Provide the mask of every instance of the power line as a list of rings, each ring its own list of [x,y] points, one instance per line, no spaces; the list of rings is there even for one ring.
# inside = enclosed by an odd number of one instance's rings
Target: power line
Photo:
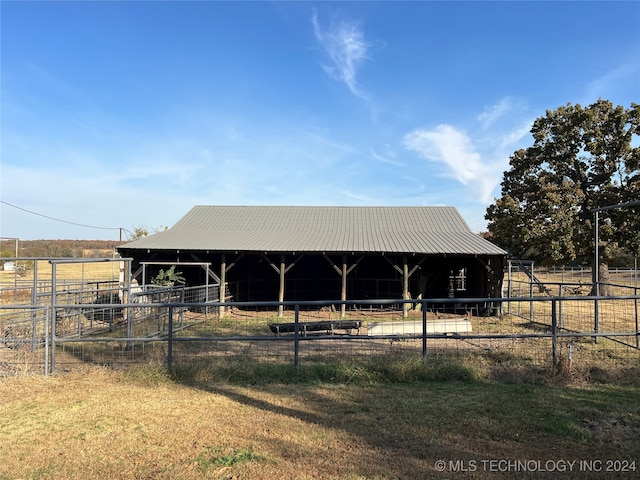
[[[108,230],[121,230],[120,227],[104,227],[88,225],[69,221],[63,220],[45,215],[17,206],[5,201],[0,200],[0,204],[1,203],[6,205],[28,213],[45,218],[59,222],[72,225],[88,228]]]

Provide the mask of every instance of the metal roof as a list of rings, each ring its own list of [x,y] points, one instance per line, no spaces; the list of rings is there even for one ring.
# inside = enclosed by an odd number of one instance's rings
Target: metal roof
[[[473,233],[454,207],[339,207],[305,206],[195,206],[170,229],[137,240],[121,246],[122,250],[142,249],[219,251],[226,252],[303,252],[346,253],[465,254],[503,255],[505,251]]]

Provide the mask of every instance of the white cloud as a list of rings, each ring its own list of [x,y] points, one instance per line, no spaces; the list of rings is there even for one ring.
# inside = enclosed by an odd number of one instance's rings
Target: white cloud
[[[475,129],[470,129],[470,133],[453,125],[441,124],[434,128],[421,128],[415,129],[404,136],[403,141],[404,146],[428,161],[445,165],[444,174],[453,178],[466,187],[469,193],[469,198],[476,202],[487,203],[493,200],[493,192],[499,184],[508,165],[509,156],[516,150],[531,142],[525,140],[533,122],[524,101],[510,97],[505,97],[494,105],[485,108],[484,112],[474,117],[477,122]]]
[[[511,99],[507,97],[501,100],[496,104],[485,108],[485,111],[477,116],[477,120],[480,122],[483,129],[487,129],[493,125],[498,119],[502,117],[507,113],[513,108]]]
[[[428,160],[441,162],[447,165],[456,179],[466,185],[478,175],[483,169],[479,154],[474,151],[470,140],[466,134],[449,125],[439,125],[433,130],[417,129],[405,136],[403,141],[405,146]]]
[[[434,130],[417,129],[404,136],[403,142],[406,148],[417,153],[422,157],[430,161],[442,163],[447,167],[450,175],[471,190],[473,196],[484,202],[490,201],[492,191],[499,182],[500,177],[496,173],[497,165],[484,162],[481,155],[476,150],[470,138],[464,131],[458,130],[450,125],[439,125]]]
[[[312,19],[315,37],[330,60],[330,64],[322,66],[326,73],[336,80],[344,82],[353,94],[368,101],[368,96],[363,92],[357,81],[357,71],[359,67],[365,60],[369,59],[368,52],[370,45],[365,41],[363,32],[357,23],[342,20],[336,23],[331,23],[327,30],[322,29],[315,13]]]

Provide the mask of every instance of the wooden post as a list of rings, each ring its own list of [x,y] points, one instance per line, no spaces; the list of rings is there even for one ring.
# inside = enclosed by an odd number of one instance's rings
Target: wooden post
[[[285,278],[285,256],[281,254],[280,269],[279,268],[280,279],[279,298],[279,302],[284,302]],[[284,309],[282,303],[278,307],[278,318],[282,317]]]
[[[403,299],[408,301],[409,297],[408,287],[409,283],[409,273],[408,268],[407,257],[403,255]],[[404,318],[408,317],[408,304],[403,302],[403,316]]]
[[[343,302],[347,300],[347,264],[346,255],[343,254],[342,259],[342,271],[341,275],[342,279],[341,298]],[[341,309],[341,319],[344,319],[346,315],[346,304],[342,302]]]
[[[224,303],[226,296],[226,287],[225,289],[226,281],[226,255],[222,253],[221,260],[220,274],[219,297],[219,301]],[[220,305],[219,310],[219,317],[223,319],[225,312],[225,307]]]

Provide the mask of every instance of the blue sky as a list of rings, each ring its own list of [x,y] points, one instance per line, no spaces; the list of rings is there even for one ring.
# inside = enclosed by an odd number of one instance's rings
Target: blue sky
[[[484,210],[500,193],[499,185],[511,152],[531,144],[530,124],[547,110],[571,103],[588,104],[602,98],[627,107],[640,99],[640,2],[5,2],[1,2],[1,173],[0,236],[27,239],[118,239],[120,230],[171,226],[194,205],[332,205],[376,206],[455,205],[474,232],[485,230]]]

